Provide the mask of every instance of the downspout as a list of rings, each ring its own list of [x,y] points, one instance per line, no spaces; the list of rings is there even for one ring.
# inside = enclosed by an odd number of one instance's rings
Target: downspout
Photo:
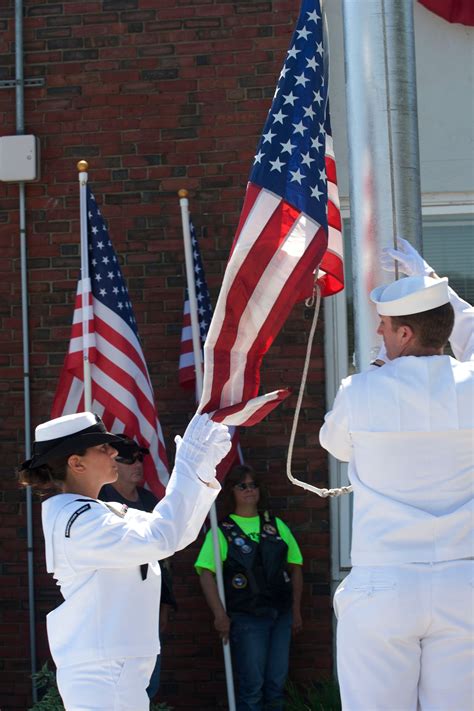
[[[25,450],[25,458],[29,459],[31,455],[31,423],[30,400],[29,345],[28,295],[27,272],[26,216],[25,183],[19,182],[19,214],[22,311],[23,361]],[[32,491],[30,486],[26,488],[27,544],[28,588],[29,625],[31,674],[35,674],[37,668],[36,653],[35,612],[33,551],[33,536]],[[23,0],[15,0],[15,59],[16,99],[16,135],[24,135],[24,73],[23,50]],[[37,692],[35,683],[32,678],[32,693],[33,703],[37,702]]]

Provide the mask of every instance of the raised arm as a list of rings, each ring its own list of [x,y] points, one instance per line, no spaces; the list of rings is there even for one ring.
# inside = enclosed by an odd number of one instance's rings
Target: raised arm
[[[90,500],[91,504],[73,504],[61,513],[61,521],[57,522],[68,530],[69,536],[58,537],[57,542],[71,567],[76,571],[105,567],[124,567],[141,564],[168,557],[191,543],[197,536],[210,507],[220,490],[220,486],[215,478],[215,468],[230,449],[230,438],[226,426],[212,422],[207,415],[196,415],[188,427],[183,439],[179,439],[174,469],[164,497],[150,514],[127,515],[123,518],[108,510],[106,504]],[[79,516],[74,509],[83,507]]]
[[[449,341],[454,354],[457,359],[463,361],[470,360],[474,355],[474,307],[469,304],[459,297],[454,290],[449,288],[450,302],[453,307],[455,315],[455,322]],[[440,279],[434,270],[408,241],[399,237],[397,241],[398,249],[390,248],[382,250],[381,261],[382,267],[387,271],[395,271],[395,264],[400,271],[408,276],[423,275]]]

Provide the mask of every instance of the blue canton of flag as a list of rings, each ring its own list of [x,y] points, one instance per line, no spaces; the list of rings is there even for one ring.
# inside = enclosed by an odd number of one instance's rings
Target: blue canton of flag
[[[190,220],[190,230],[193,258],[194,277],[201,342],[204,344],[212,317],[212,307],[209,292],[206,281],[198,242],[193,224]],[[195,364],[192,337],[189,296],[187,288],[185,294],[184,312],[179,365],[179,383],[182,387],[189,388],[195,386]]]
[[[209,292],[206,281],[198,243],[194,226],[190,221],[190,230],[193,253],[193,259],[195,278],[195,287],[198,309],[200,332],[202,343],[204,344],[212,317],[212,309]],[[186,289],[186,299],[189,297]]]
[[[327,187],[325,157],[326,147],[327,83],[323,42],[323,23],[319,4],[309,0],[304,2],[298,23],[278,81],[274,97],[258,147],[249,181],[273,192],[311,217],[327,230]]]
[[[113,311],[128,324],[138,338],[137,324],[129,297],[128,290],[103,218],[92,193],[88,187],[87,192],[88,227],[89,243],[89,263],[91,286],[94,297]]]

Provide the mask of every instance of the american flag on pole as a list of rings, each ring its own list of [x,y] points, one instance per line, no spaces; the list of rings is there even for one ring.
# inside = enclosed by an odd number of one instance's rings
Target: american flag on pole
[[[87,186],[87,223],[90,279],[84,284],[81,279],[78,284],[69,350],[63,366],[52,407],[52,418],[84,410],[83,342],[82,333],[82,294],[85,287],[89,300],[88,332],[92,387],[92,410],[102,417],[106,426],[115,433],[123,433],[149,449],[151,457],[145,457],[144,466],[145,483],[158,497],[162,496],[169,477],[168,463],[163,437],[156,410],[153,391],[138,334],[137,325],[125,282],[105,224],[91,191]]]
[[[193,223],[189,220],[193,261],[195,289],[201,342],[204,345],[212,317],[212,307],[201,256],[199,244]],[[187,388],[195,388],[196,384],[194,351],[193,346],[190,310],[190,302],[187,288],[186,288],[184,305],[183,324],[181,336],[181,346],[178,377],[180,386]],[[238,428],[230,426],[229,430],[232,440],[232,446],[230,451],[217,467],[217,477],[221,482],[236,460],[243,462],[239,444],[239,437]]]
[[[343,289],[342,238],[335,164],[329,118],[327,68],[324,22],[319,0],[303,0],[299,19],[277,85],[274,97],[256,153],[237,231],[215,311],[205,344],[205,366],[203,392],[199,410],[206,412],[219,411],[212,417],[228,424],[250,425],[259,421],[289,393],[281,391],[258,397],[261,361],[297,301],[312,294],[315,271],[323,297]]]
[[[198,311],[200,333],[202,346],[204,344],[212,317],[212,307],[209,292],[207,285],[198,242],[194,226],[190,219],[190,229],[195,280],[195,288]],[[196,383],[195,372],[195,365],[192,336],[189,295],[186,288],[182,329],[178,379],[181,386],[187,388],[194,388]]]

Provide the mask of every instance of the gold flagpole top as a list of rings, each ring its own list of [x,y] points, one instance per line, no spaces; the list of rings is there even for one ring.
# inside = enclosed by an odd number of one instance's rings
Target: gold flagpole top
[[[188,196],[188,191],[185,189],[180,189],[178,192],[178,196],[181,198],[187,198]]]
[[[77,168],[78,172],[87,172],[89,167],[88,162],[84,160],[80,160],[77,164]]]

